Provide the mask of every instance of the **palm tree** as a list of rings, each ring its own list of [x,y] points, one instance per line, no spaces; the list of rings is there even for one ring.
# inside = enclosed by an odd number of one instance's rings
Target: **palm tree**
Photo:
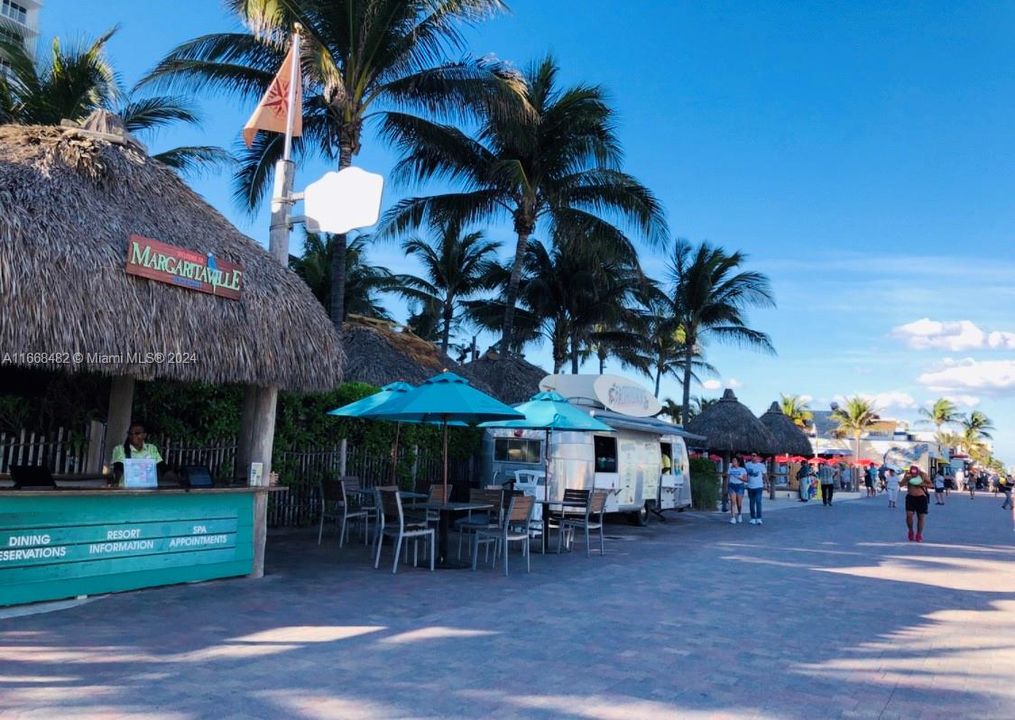
[[[984,441],[992,439],[990,432],[995,429],[991,420],[981,411],[974,409],[967,418],[961,421],[961,428],[962,444],[967,453],[974,456],[974,449],[979,450],[981,455],[986,451],[986,445]]]
[[[623,365],[634,369],[652,379],[654,383],[654,395],[658,397],[662,378],[669,376],[679,377],[685,362],[685,346],[683,329],[672,316],[666,314],[667,300],[664,296],[656,296],[647,303],[647,311],[642,314],[641,322],[638,328],[640,339],[636,346],[623,348],[617,354]],[[696,349],[692,354],[692,379],[698,381],[700,372],[715,374],[716,368],[703,360]],[[682,416],[679,410],[676,417]]]
[[[344,303],[349,313],[391,320],[391,316],[375,297],[378,292],[397,292],[406,280],[405,276],[392,274],[387,268],[368,264],[366,260],[366,249],[369,239],[368,235],[360,235],[344,246],[346,258],[347,280],[344,289],[346,296]],[[326,310],[331,306],[332,283],[330,269],[333,262],[333,254],[339,246],[334,235],[307,232],[304,241],[304,253],[302,257],[290,256],[289,267],[301,277]]]
[[[303,80],[303,135],[292,144],[297,157],[314,154],[336,162],[339,169],[349,167],[361,148],[366,121],[403,118],[406,107],[459,116],[473,103],[487,103],[497,93],[514,86],[515,74],[506,71],[501,63],[484,60],[448,61],[450,54],[464,51],[465,40],[460,30],[506,8],[502,0],[227,0],[226,5],[252,32],[210,34],[190,40],[173,49],[148,76],[145,82],[179,84],[193,90],[213,89],[242,98],[253,107],[273,79],[288,50],[289,32],[296,22],[303,26],[302,60]],[[259,133],[251,148],[244,151],[234,180],[235,196],[243,206],[253,211],[267,192],[272,166],[282,157],[284,138],[276,133]],[[345,286],[345,235],[337,235],[331,283],[339,289]],[[343,302],[348,293],[340,290],[332,295],[330,315],[338,330],[347,312]]]
[[[680,414],[682,409],[681,404],[668,397],[661,402],[663,408],[660,414],[664,414],[669,417],[672,422],[676,423],[680,423]]]
[[[725,343],[732,343],[774,354],[775,350],[768,335],[747,326],[744,312],[749,307],[775,307],[768,277],[759,272],[739,270],[748,257],[740,252],[727,253],[724,249],[704,243],[694,248],[686,240],[677,239],[675,244],[673,257],[669,267],[670,288],[667,311],[683,332],[683,415],[687,416],[690,400],[690,389],[693,359],[709,338]]]
[[[407,257],[415,257],[421,264],[424,277],[408,275],[399,291],[404,297],[415,301],[425,308],[439,309],[441,353],[447,354],[452,328],[462,301],[486,288],[484,280],[487,274],[487,269],[497,251],[498,243],[487,241],[482,232],[461,233],[457,226],[444,227],[436,241],[429,241],[419,238],[411,238],[402,244]]]
[[[634,178],[619,169],[621,153],[613,128],[614,116],[600,87],[583,85],[560,87],[557,64],[550,56],[530,66],[524,74],[524,95],[514,107],[492,103],[480,108],[478,133],[474,136],[454,126],[428,122],[406,116],[389,116],[384,131],[404,153],[395,169],[395,177],[420,182],[433,179],[449,181],[461,188],[459,192],[402,200],[384,216],[388,232],[398,233],[427,221],[469,224],[499,216],[510,217],[517,238],[513,262],[504,298],[500,346],[506,351],[513,347],[516,309],[529,242],[539,223],[546,221],[547,237],[576,239],[595,236],[616,246],[630,246],[630,240],[614,222],[624,222],[642,231],[650,241],[662,241],[666,228],[662,210],[654,195]]]
[[[923,422],[930,422],[935,425],[937,434],[941,432],[942,426],[960,422],[964,419],[964,416],[959,412],[955,403],[945,398],[938,398],[930,408],[919,408],[919,414],[924,418]]]
[[[551,249],[536,240],[528,245],[523,282],[520,289],[521,303],[539,325],[544,336],[550,340],[555,374],[569,360],[572,374],[578,374],[581,363],[596,351],[596,345],[611,344],[619,348],[624,343],[632,343],[631,333],[620,325],[630,320],[629,306],[642,288],[644,280],[636,261],[626,254],[612,255],[606,251],[599,253],[569,242],[559,242]]]
[[[180,98],[162,95],[141,96],[137,88],[125,93],[120,87],[116,73],[105,55],[106,44],[118,29],[113,27],[86,46],[64,49],[58,37],[53,40],[49,57],[44,61],[36,62],[21,42],[0,35],[0,59],[6,63],[9,71],[0,73],[0,123],[16,123],[32,125],[59,125],[63,120],[82,121],[96,110],[106,110],[120,117],[127,131],[133,134],[152,132],[174,122],[198,124],[198,115]],[[155,159],[178,171],[195,170],[231,161],[231,156],[220,148],[211,146],[185,146],[150,155]]]
[[[838,423],[838,431],[853,436],[855,443],[855,452],[854,459],[860,460],[860,440],[862,435],[880,419],[873,402],[859,396],[850,398],[846,398],[844,406],[834,404],[831,415],[832,419]]]
[[[813,414],[809,407],[808,403],[799,396],[795,395],[788,395],[780,394],[780,404],[782,412],[798,427],[802,429],[806,428],[813,419]]]

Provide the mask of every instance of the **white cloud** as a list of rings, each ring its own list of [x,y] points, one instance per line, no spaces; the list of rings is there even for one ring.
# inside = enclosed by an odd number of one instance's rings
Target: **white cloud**
[[[956,360],[948,358],[933,369],[920,375],[918,382],[937,392],[949,392],[976,391],[989,394],[1004,394],[1015,393],[1015,360],[991,361],[977,361],[971,358]]]
[[[910,394],[900,391],[891,391],[873,394],[864,394],[863,397],[873,401],[874,405],[879,408],[886,409],[911,409],[917,407],[917,402]]]
[[[959,406],[974,408],[980,403],[980,398],[974,395],[962,394],[949,394],[944,396],[945,399],[949,400]],[[928,408],[934,404],[932,402],[927,404]]]
[[[875,412],[883,412],[887,410],[904,410],[916,408],[919,404],[910,394],[902,391],[888,391],[877,393],[860,392],[854,395],[868,401],[873,405]],[[847,396],[837,395],[834,399],[841,408],[846,404]]]
[[[942,349],[954,352],[977,349],[1015,349],[1015,333],[1004,331],[984,331],[970,320],[950,321],[934,321],[927,317],[893,328],[890,335],[901,340],[908,346],[916,350],[935,349]]]
[[[701,383],[704,390],[714,391],[724,388],[735,389],[742,387],[742,383],[735,378],[730,377],[725,380],[713,379],[706,380]]]

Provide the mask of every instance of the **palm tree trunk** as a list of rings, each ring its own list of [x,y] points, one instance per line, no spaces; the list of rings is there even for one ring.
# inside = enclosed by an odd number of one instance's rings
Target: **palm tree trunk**
[[[505,298],[505,308],[500,351],[504,353],[509,353],[512,347],[514,326],[515,306],[518,297],[521,274],[530,233],[526,231],[518,231],[517,236],[516,250]]]
[[[657,399],[659,395],[661,378],[662,373],[661,368],[656,367],[656,370],[654,388],[654,395]]]
[[[690,342],[685,352],[683,372],[683,385],[682,402],[681,421],[683,425],[686,425],[689,411],[690,399],[690,386],[692,366],[691,368],[693,353],[693,345]]]
[[[578,340],[576,336],[572,334],[570,339],[572,374],[576,376],[579,372],[579,355]]]
[[[347,239],[345,233],[334,236],[331,264],[331,282],[330,317],[337,332],[341,335],[345,314],[346,259]],[[344,132],[340,141],[339,171],[351,166],[353,151],[353,139]]]
[[[442,355],[446,355],[448,350],[450,333],[450,328],[453,317],[453,304],[449,301],[444,304],[443,313],[443,323],[441,347],[441,351]]]

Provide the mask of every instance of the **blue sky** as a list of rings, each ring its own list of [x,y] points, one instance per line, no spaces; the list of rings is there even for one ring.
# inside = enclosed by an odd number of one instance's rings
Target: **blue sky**
[[[769,274],[779,308],[750,313],[751,325],[770,333],[779,354],[774,358],[710,344],[707,356],[721,374],[692,394],[717,395],[728,385],[757,413],[783,393],[809,395],[816,410],[838,396],[874,395],[886,416],[913,419],[917,408],[945,395],[986,412],[997,424],[996,449],[1005,462],[1014,462],[1015,391],[1015,261],[1008,250],[1015,225],[1015,55],[1015,4],[934,2],[744,3],[584,0],[513,0],[511,14],[485,23],[468,34],[474,55],[493,54],[522,66],[550,51],[561,65],[563,81],[601,84],[615,103],[626,168],[658,193],[675,235],[747,252],[749,267]],[[47,0],[41,14],[42,52],[52,36],[84,39],[120,23],[109,55],[129,85],[174,45],[198,35],[237,28],[217,2]],[[251,108],[224,97],[202,96],[203,129],[166,132],[152,144],[155,149],[186,143],[233,144]],[[227,175],[195,179],[194,187],[245,232],[265,244],[268,216],[243,214],[232,202]],[[356,164],[386,174],[395,159],[368,135]],[[395,246],[380,245],[370,259],[399,272],[412,270]],[[645,248],[643,262],[650,274],[664,274],[663,249]],[[318,178],[329,167],[313,162],[298,171],[297,187]],[[509,226],[489,228],[491,237],[511,241]],[[548,367],[548,350],[532,350],[529,359]],[[387,187],[386,204],[412,190]],[[660,395],[679,397],[679,386],[670,379]]]

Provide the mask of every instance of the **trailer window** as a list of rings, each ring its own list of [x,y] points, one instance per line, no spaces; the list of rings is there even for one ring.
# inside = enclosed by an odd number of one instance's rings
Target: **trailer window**
[[[495,461],[537,464],[541,462],[541,441],[537,440],[509,438],[495,438]]]
[[[612,437],[594,436],[595,462],[595,472],[613,473],[617,472],[617,445],[616,438]]]

